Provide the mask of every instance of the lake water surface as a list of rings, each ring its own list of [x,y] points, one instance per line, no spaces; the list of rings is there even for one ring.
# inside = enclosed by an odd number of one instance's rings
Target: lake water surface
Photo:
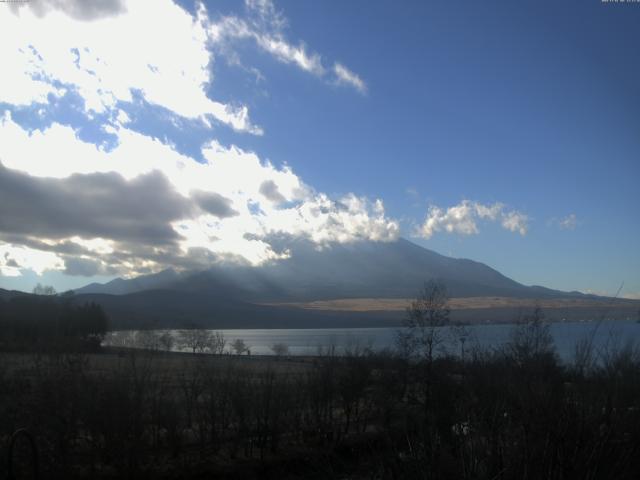
[[[376,350],[394,348],[397,328],[332,328],[328,329],[236,329],[216,330],[223,334],[228,343],[241,338],[249,348],[252,355],[273,355],[272,346],[276,344],[283,344],[287,346],[290,355],[315,355],[332,351],[339,355],[349,350],[369,348]],[[596,352],[602,352],[608,349],[625,347],[630,341],[640,346],[640,324],[633,320],[618,320],[597,322],[563,322],[551,324],[550,329],[559,356],[567,362],[573,358],[577,342],[587,338],[593,339],[593,345]],[[483,349],[499,348],[509,341],[514,324],[484,324],[465,327],[467,335],[464,342],[464,351],[479,347]],[[442,345],[449,353],[460,354],[462,345],[450,329],[444,328],[441,336],[447,340]],[[178,330],[170,330],[173,336],[178,337]],[[106,344],[116,344],[109,340]]]

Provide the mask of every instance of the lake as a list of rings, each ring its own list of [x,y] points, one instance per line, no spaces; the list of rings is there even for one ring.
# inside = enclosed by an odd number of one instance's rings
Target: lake
[[[237,329],[215,330],[223,334],[228,343],[241,338],[249,348],[252,355],[273,355],[272,346],[276,344],[283,344],[287,346],[290,355],[315,355],[332,351],[339,355],[350,350],[369,348],[376,350],[394,347],[397,328],[332,328],[328,329]],[[597,322],[566,322],[552,323],[550,328],[558,354],[565,361],[570,361],[574,355],[576,343],[584,338],[593,338],[593,343],[596,353],[613,348],[621,348],[631,341],[640,346],[640,324],[633,320],[617,320]],[[467,335],[464,342],[464,351],[479,347],[483,349],[499,348],[509,341],[514,324],[483,324],[479,325],[466,326]],[[460,354],[462,345],[456,340],[450,329],[444,328],[441,336],[447,340],[442,345],[449,353]],[[130,340],[135,337],[135,332],[114,332],[114,337],[105,340],[105,345],[133,346],[124,340],[127,335]],[[167,330],[176,338],[179,332],[178,330]],[[162,330],[155,333],[162,333],[168,331]]]

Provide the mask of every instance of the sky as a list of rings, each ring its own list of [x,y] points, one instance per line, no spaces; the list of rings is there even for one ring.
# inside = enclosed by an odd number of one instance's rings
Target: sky
[[[403,237],[445,255],[482,261],[522,284],[640,298],[640,50],[640,3],[581,1],[383,1],[315,2],[304,0],[189,1],[155,0],[34,0],[0,6],[0,288],[30,291],[38,282],[62,291],[95,282],[156,272],[168,268],[197,271],[222,261],[246,262],[257,266],[291,256],[282,239],[306,239],[320,248],[361,240],[387,242]]]

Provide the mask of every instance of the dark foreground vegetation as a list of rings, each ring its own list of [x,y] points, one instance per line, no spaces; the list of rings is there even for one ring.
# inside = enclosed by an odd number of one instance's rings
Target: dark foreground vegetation
[[[6,300],[0,299],[0,351],[9,351],[82,351],[87,352],[98,351],[102,340],[108,329],[108,319],[101,307],[94,303],[74,304],[70,297],[48,294],[44,295],[22,295]]]
[[[582,352],[574,365],[559,365],[549,345],[537,350],[529,340],[514,336],[514,344],[498,352],[467,352],[464,358],[408,359],[397,354],[368,352],[356,348],[343,357],[327,356],[292,360],[285,359],[131,351],[96,353],[3,354],[0,372],[0,458],[7,458],[11,432],[25,427],[36,443],[40,478],[158,478],[193,477],[210,478],[425,479],[429,478],[532,479],[638,478],[640,471],[640,360],[637,350],[626,348],[607,351],[596,365]],[[16,438],[11,463],[17,478],[31,478],[34,460],[26,434]]]
[[[536,310],[514,329],[509,344],[493,351],[465,350],[466,329],[449,324],[446,290],[430,283],[409,309],[395,351],[376,352],[354,345],[339,357],[331,350],[312,358],[288,358],[286,346],[274,349],[278,356],[223,355],[224,338],[212,335],[208,344],[220,347],[211,355],[135,349],[113,349],[90,354],[85,347],[103,336],[106,319],[96,306],[73,307],[59,299],[41,299],[1,305],[2,346],[28,346],[28,353],[4,350],[0,355],[0,458],[6,459],[0,478],[89,478],[375,479],[640,479],[640,352],[635,345],[612,345],[603,351],[595,351],[589,338],[578,345],[573,363],[560,363],[541,310]],[[442,355],[444,326],[456,340],[456,356]],[[200,351],[195,332],[182,334],[193,352]]]

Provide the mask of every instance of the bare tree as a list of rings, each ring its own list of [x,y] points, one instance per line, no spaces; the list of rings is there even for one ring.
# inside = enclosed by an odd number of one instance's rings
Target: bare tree
[[[515,359],[519,362],[523,362],[533,358],[537,358],[546,355],[552,355],[554,352],[554,343],[553,338],[550,332],[550,325],[544,319],[544,313],[540,307],[536,306],[531,314],[524,317],[523,321],[512,330],[510,341],[508,346]]]
[[[231,347],[235,352],[238,356],[245,352],[249,350],[249,348],[246,344],[243,339],[238,338],[231,343]]]
[[[445,285],[442,281],[430,280],[424,286],[417,297],[407,309],[403,324],[405,328],[397,333],[397,344],[407,355],[416,355],[421,357],[431,364],[437,349],[446,339],[441,327],[449,325],[448,293]]]
[[[467,326],[458,322],[457,324],[452,324],[449,329],[454,347],[459,345],[460,349],[460,357],[463,362],[465,359],[465,345],[467,341],[471,336],[471,332]]]
[[[170,331],[166,331],[161,334],[159,338],[159,342],[163,349],[167,351],[171,351],[174,345],[175,341],[175,340]]]
[[[41,285],[39,282],[33,289],[33,293],[37,295],[46,295],[50,296],[58,294],[54,287],[45,285]]]
[[[271,346],[271,349],[274,354],[279,357],[284,356],[289,354],[289,348],[287,344],[280,342],[282,343],[277,343]]]
[[[227,341],[224,336],[221,332],[216,331],[214,334],[209,332],[208,345],[207,349],[211,353],[219,355],[223,353],[226,345]]]
[[[210,331],[202,329],[188,329],[186,330],[181,330],[178,335],[178,343],[181,348],[187,348],[192,350],[192,353],[202,353],[210,347],[211,343],[211,339],[212,335]]]

